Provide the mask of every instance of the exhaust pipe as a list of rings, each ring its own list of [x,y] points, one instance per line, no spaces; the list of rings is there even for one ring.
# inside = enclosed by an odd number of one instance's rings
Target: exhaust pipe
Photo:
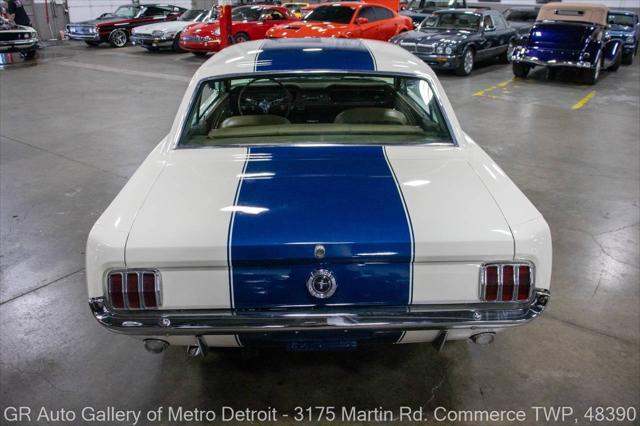
[[[168,348],[170,344],[164,340],[156,339],[144,339],[144,345],[145,349],[150,353],[159,354],[163,352]]]
[[[208,347],[205,341],[202,336],[196,336],[196,345],[189,346],[187,349],[187,352],[190,357],[196,357],[200,356],[204,358],[208,353]]]
[[[481,333],[475,334],[470,337],[473,343],[480,345],[487,345],[492,343],[495,339],[495,332],[485,332]]]

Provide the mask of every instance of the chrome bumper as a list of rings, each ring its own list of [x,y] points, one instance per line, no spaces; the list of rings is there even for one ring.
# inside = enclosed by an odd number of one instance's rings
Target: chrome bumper
[[[31,49],[36,48],[38,39],[24,39],[22,40],[0,41],[0,51],[4,52],[11,51],[16,51],[27,50]]]
[[[96,33],[97,34],[81,34],[66,32],[67,37],[71,40],[86,41],[97,41],[95,42],[101,41],[101,39],[100,34]]]
[[[174,38],[164,38],[145,36],[140,36],[132,35],[131,40],[132,44],[142,46],[155,46],[153,47],[171,46],[174,42]]]
[[[376,307],[356,308],[334,307],[318,309],[289,309],[256,311],[202,310],[110,311],[102,298],[91,299],[89,303],[93,314],[100,324],[115,332],[134,335],[195,335],[292,332],[292,331],[361,330],[382,330],[389,331],[494,328],[503,328],[526,324],[542,314],[550,298],[548,290],[536,289],[532,301],[525,303],[484,303],[460,305],[415,305],[408,307]]]

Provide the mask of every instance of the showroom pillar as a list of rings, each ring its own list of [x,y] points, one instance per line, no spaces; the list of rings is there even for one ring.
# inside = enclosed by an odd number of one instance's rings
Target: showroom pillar
[[[220,38],[221,48],[225,48],[231,44],[233,44],[232,33],[232,21],[231,17],[232,9],[232,0],[219,0],[218,5],[220,11],[219,16],[220,34]]]

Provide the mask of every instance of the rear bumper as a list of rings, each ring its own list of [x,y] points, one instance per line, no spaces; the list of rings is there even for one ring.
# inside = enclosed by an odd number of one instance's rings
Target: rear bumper
[[[154,336],[165,335],[214,335],[257,333],[266,334],[282,332],[309,331],[370,330],[383,331],[435,330],[488,328],[495,329],[511,327],[528,323],[542,314],[550,298],[548,290],[536,289],[533,298],[528,303],[445,305],[416,305],[408,307],[370,307],[364,308],[334,307],[323,309],[296,309],[257,311],[206,310],[112,311],[105,305],[103,298],[94,298],[89,301],[92,312],[99,323],[113,331],[126,334]]]
[[[564,52],[558,51],[557,55],[550,54],[549,52],[540,52],[540,56],[536,56],[536,51],[534,50],[520,48],[516,48],[512,55],[512,63],[523,63],[537,66],[554,67],[569,67],[585,69],[596,68],[596,61],[593,62],[580,60],[578,54],[574,52]]]

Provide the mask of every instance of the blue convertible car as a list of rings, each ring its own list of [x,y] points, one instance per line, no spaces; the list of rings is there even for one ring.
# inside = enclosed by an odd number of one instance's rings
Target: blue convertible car
[[[549,67],[549,75],[552,79],[558,68],[578,68],[582,73],[584,82],[588,84],[596,84],[603,69],[617,70],[622,60],[622,41],[606,35],[608,9],[605,5],[550,3],[542,7],[536,21],[529,34],[514,51],[512,58],[514,76],[525,78],[533,67],[544,66]]]

